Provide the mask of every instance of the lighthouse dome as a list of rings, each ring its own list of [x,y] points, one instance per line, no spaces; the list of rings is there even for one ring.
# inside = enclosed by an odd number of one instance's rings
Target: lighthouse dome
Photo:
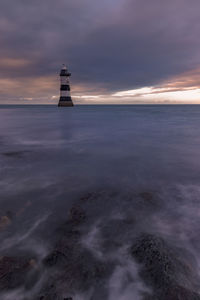
[[[67,68],[65,64],[62,65],[62,70],[67,70]]]
[[[69,73],[65,64],[63,64],[63,65],[60,72],[60,76],[71,76],[71,73]]]

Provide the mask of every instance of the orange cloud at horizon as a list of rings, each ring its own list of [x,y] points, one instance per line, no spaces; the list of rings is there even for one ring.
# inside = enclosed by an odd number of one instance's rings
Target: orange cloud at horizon
[[[74,84],[72,79],[72,96],[76,104],[146,104],[153,104],[155,103],[164,104],[168,103],[173,104],[183,103],[200,104],[200,68],[186,72],[172,77],[154,86],[149,86],[128,90],[110,93],[103,89],[98,87],[81,84]],[[18,103],[20,104],[24,103],[31,104],[56,104],[59,97],[59,76],[42,76],[35,78],[26,77],[13,79],[7,78],[0,78],[0,85],[1,103],[6,104]],[[21,64],[27,64],[26,60],[16,60],[15,66],[17,67]]]
[[[186,72],[172,77],[167,80],[162,82],[158,85],[154,86],[149,86],[131,90],[118,92],[113,94],[113,97],[130,98],[134,99],[141,100],[142,103],[146,101],[149,103],[167,103],[165,102],[174,103],[193,103],[197,104],[200,103],[200,68]]]

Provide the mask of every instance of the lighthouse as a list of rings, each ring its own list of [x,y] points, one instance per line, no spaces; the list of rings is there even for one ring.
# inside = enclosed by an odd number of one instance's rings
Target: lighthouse
[[[60,72],[60,97],[59,101],[58,106],[68,107],[73,106],[73,103],[71,98],[70,89],[69,77],[71,76],[71,73],[69,73],[66,66],[64,64]]]

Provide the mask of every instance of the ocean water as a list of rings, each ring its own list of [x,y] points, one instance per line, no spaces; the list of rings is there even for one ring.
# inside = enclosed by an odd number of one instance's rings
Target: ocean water
[[[0,257],[28,257],[32,259],[34,266],[26,275],[22,283],[11,288],[1,288],[1,278],[0,282],[1,300],[15,299],[20,300],[31,299],[63,299],[71,296],[75,300],[110,300],[153,299],[154,287],[143,275],[141,265],[130,253],[130,247],[143,233],[158,236],[175,249],[182,261],[186,261],[192,275],[186,278],[184,274],[179,276],[178,285],[183,286],[198,294],[200,290],[200,270],[200,241],[199,237],[200,227],[200,106],[194,105],[81,106],[70,108],[60,108],[52,106],[30,106],[0,106]],[[61,233],[57,228],[62,228],[63,224],[78,232],[78,238],[74,239],[73,232],[70,243],[71,258],[73,262],[67,271],[62,269],[62,264],[53,263],[53,267],[46,266],[44,262],[49,253],[63,246],[58,246],[66,233]],[[93,274],[97,266],[102,266],[99,277]],[[50,282],[53,292],[49,292]],[[72,207],[75,211],[75,218],[73,214]]]

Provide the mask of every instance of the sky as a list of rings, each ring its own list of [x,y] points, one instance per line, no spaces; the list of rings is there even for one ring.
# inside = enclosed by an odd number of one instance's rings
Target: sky
[[[53,0],[0,0],[0,104],[57,104],[59,97],[59,70],[64,62],[72,74],[71,81],[72,98],[75,104],[157,104],[200,103],[200,16],[200,0],[194,0]]]

